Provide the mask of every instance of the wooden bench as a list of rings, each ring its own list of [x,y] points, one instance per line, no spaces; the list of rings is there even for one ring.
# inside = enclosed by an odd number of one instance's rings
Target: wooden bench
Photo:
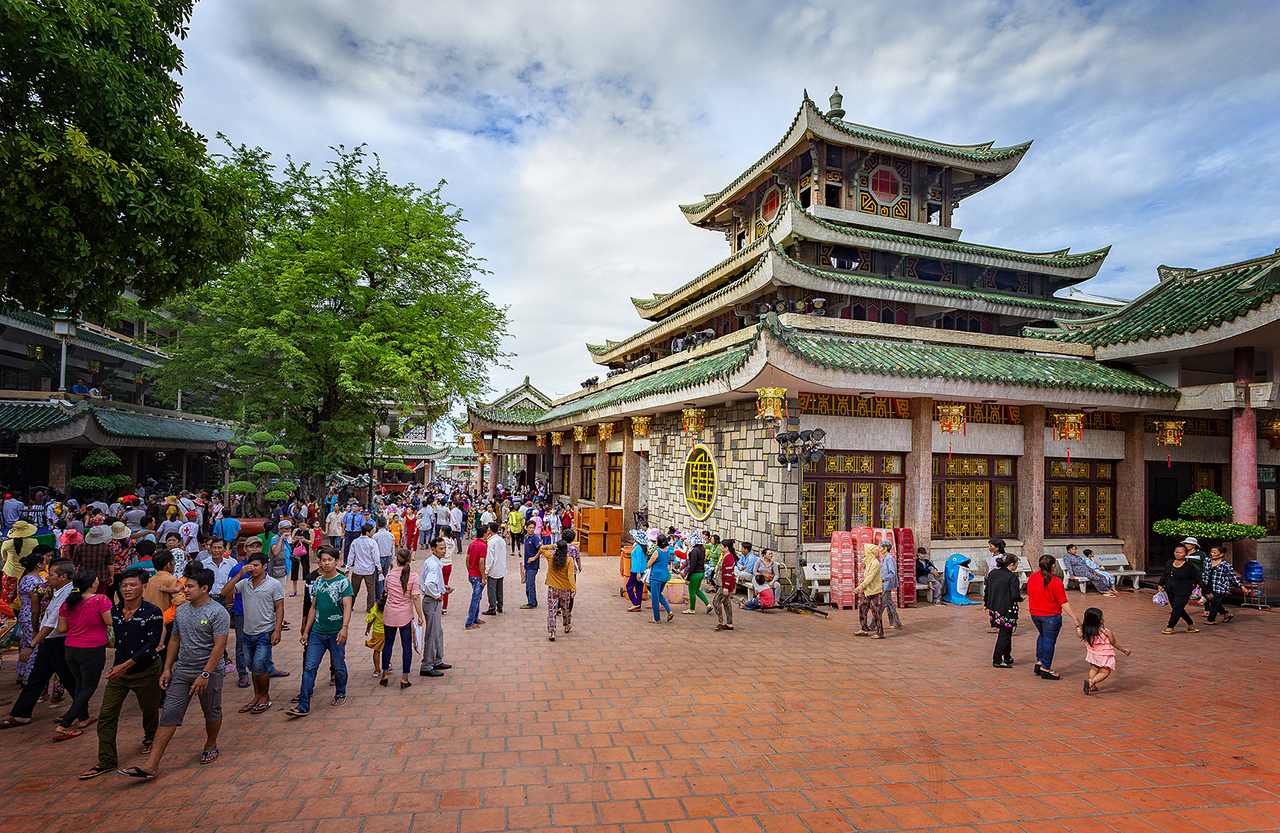
[[[1132,569],[1127,557],[1122,553],[1094,555],[1093,560],[1109,575],[1114,576],[1116,589],[1120,587],[1126,578],[1130,580],[1134,589],[1138,589],[1139,583],[1146,575],[1144,571]]]
[[[1065,561],[1062,557],[1055,556],[1060,571],[1063,577],[1064,589],[1070,590],[1073,582],[1077,585],[1082,594],[1087,594],[1088,590],[1092,585],[1091,579],[1072,575],[1068,572]]]
[[[809,564],[804,567],[804,580],[807,592],[815,603],[829,603],[831,596],[831,573],[829,564]]]

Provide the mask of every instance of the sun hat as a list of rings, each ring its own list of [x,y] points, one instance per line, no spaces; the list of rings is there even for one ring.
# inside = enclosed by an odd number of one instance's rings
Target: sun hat
[[[131,533],[127,525],[120,521],[116,521],[111,524],[110,528],[112,540],[121,540],[129,538]]]
[[[1186,544],[1192,544],[1198,548],[1199,544],[1198,539],[1194,537],[1189,536],[1185,538],[1179,543]]]
[[[94,545],[107,543],[111,538],[111,529],[104,525],[98,525],[90,528],[85,534],[85,543]]]
[[[29,537],[37,532],[37,528],[28,522],[23,520],[19,520],[13,525],[8,534],[8,538],[12,539]]]

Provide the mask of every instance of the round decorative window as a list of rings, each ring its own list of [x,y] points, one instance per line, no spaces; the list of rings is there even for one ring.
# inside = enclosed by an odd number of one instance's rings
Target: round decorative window
[[[781,204],[781,192],[775,185],[766,191],[761,206],[761,216],[765,223],[771,223],[778,215]]]
[[[705,446],[698,445],[691,449],[686,458],[684,469],[684,494],[686,505],[691,515],[697,520],[702,520],[709,516],[713,508],[716,496],[716,471],[713,458]]]

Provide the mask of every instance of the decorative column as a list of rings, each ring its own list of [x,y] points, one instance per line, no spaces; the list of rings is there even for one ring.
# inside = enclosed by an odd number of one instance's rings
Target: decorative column
[[[67,489],[67,482],[71,474],[72,462],[72,447],[68,445],[52,445],[49,450],[50,454],[48,481],[50,488],[65,493]]]
[[[928,398],[915,398],[910,400],[911,428],[911,450],[906,454],[905,469],[906,486],[904,495],[903,522],[906,528],[912,529],[916,546],[929,549],[931,545],[932,509],[932,470],[934,425],[933,421],[934,401]]]
[[[497,490],[497,472],[499,464],[499,459],[496,453],[497,436],[496,432],[492,432],[489,439],[490,459],[488,470],[488,495],[491,500],[495,498]]]
[[[634,451],[634,434],[629,419],[622,430],[623,455],[622,476],[622,502],[624,530],[633,529],[635,513],[639,507],[640,494],[639,496],[641,460],[640,454]]]
[[[600,507],[606,506],[608,501],[608,474],[609,476],[607,441],[596,438],[596,453],[595,470],[596,474],[595,491],[595,506]]]
[[[1046,407],[1039,405],[1028,405],[1021,408],[1024,436],[1024,454],[1018,462],[1016,490],[1018,511],[1017,535],[1023,542],[1021,553],[1032,565],[1036,565],[1040,556],[1044,554],[1045,501],[1045,453]]]
[[[570,470],[569,493],[567,497],[571,505],[578,506],[581,500],[582,482],[582,462],[581,443],[574,441],[571,434],[566,434],[565,440],[570,446]]]
[[[1124,553],[1128,558],[1132,569],[1147,569],[1148,523],[1147,476],[1145,454],[1145,416],[1140,413],[1122,415],[1124,427],[1124,458],[1118,462],[1114,508],[1113,513],[1116,535],[1124,541]]]
[[[1232,430],[1231,484],[1230,501],[1234,511],[1233,519],[1235,523],[1255,525],[1257,521],[1258,500],[1257,495],[1257,426],[1256,413],[1251,405],[1250,385],[1255,381],[1255,352],[1252,346],[1234,348],[1235,383],[1238,389],[1243,387],[1244,408],[1233,409]],[[1236,542],[1232,548],[1234,565],[1239,567],[1257,557],[1257,540],[1245,539]]]

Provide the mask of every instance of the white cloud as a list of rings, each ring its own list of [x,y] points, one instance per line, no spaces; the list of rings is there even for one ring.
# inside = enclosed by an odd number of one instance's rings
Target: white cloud
[[[1207,266],[1269,252],[1277,246],[1276,123],[1280,69],[1272,41],[1280,8],[1270,3],[891,2],[560,4],[229,0],[198,5],[187,50],[185,115],[197,128],[302,159],[323,161],[329,145],[368,142],[394,177],[427,185],[447,178],[446,196],[465,210],[469,234],[494,274],[485,282],[497,302],[511,305],[512,370],[496,369],[492,386],[501,391],[528,374],[541,388],[566,394],[596,372],[581,343],[625,336],[645,326],[626,299],[675,288],[726,254],[723,237],[688,226],[675,206],[721,188],[778,140],[798,106],[801,87],[820,102],[840,83],[850,120],[946,141],[1037,142],[1016,174],[964,204],[956,217],[968,240],[1029,249],[1114,247],[1091,291],[1134,296],[1151,284],[1159,262]]]

